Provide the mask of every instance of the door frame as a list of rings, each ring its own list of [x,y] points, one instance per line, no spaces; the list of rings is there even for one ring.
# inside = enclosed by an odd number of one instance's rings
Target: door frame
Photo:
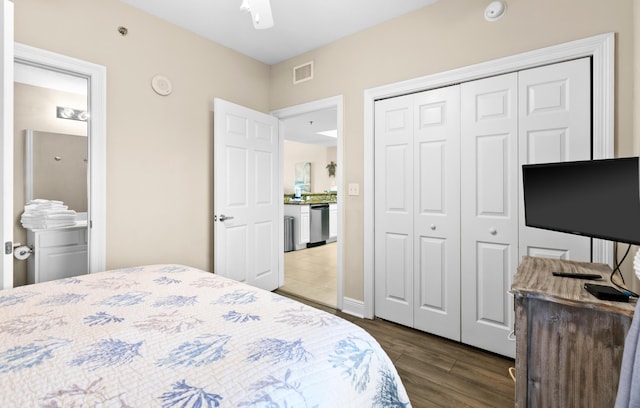
[[[0,70],[0,119],[2,129],[0,147],[0,178],[3,186],[0,192],[9,191],[11,195],[7,198],[0,197],[0,225],[1,241],[4,247],[2,259],[0,263],[0,290],[14,287],[13,272],[13,231],[14,227],[13,216],[13,157],[14,153],[13,142],[13,92],[14,40],[14,4],[7,0],[2,0],[0,7],[0,18],[2,22],[2,32],[0,32],[0,52],[2,59]]]
[[[282,125],[282,121],[288,118],[315,111],[320,110],[335,108],[337,117],[337,161],[336,174],[337,196],[337,221],[338,225],[337,238],[337,309],[342,311],[343,305],[343,269],[342,265],[343,251],[343,209],[344,205],[343,194],[343,185],[342,181],[343,173],[343,95],[336,96],[280,109],[271,112],[270,114],[280,119],[279,132],[280,160],[279,176],[277,180],[281,198],[284,194],[284,171],[283,167],[284,149],[284,128]],[[281,222],[280,241],[281,245],[279,267],[279,286],[284,285],[284,230],[283,225]],[[284,215],[284,205],[282,199],[279,214],[279,219],[282,219]]]
[[[374,102],[378,100],[474,80],[521,70],[583,57],[591,57],[593,86],[592,93],[593,111],[592,115],[593,133],[593,157],[597,159],[612,158],[614,154],[614,51],[615,37],[613,32],[603,34],[498,59],[374,88],[366,89],[364,93],[364,261],[363,279],[364,285],[363,316],[372,319],[375,313],[374,244],[375,219],[374,214],[374,192],[375,188],[374,169]],[[592,247],[593,261],[611,265],[613,261],[613,244],[608,241],[594,239]]]
[[[88,268],[89,274],[105,270],[106,264],[106,119],[106,67],[42,49],[15,42],[14,51],[14,61],[10,64],[17,62],[72,75],[87,79],[88,91],[87,109],[91,114],[87,129],[89,156],[88,161]],[[6,206],[7,196],[5,185],[2,192],[2,199]],[[10,137],[15,137],[12,130]]]

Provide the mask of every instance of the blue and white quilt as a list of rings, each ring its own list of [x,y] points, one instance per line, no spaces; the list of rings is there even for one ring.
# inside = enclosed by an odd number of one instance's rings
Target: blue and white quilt
[[[168,407],[193,408],[216,407],[410,407],[409,399],[392,363],[376,341],[362,329],[340,318],[275,294],[209,273],[179,265],[156,265],[109,271],[0,291],[0,407]]]

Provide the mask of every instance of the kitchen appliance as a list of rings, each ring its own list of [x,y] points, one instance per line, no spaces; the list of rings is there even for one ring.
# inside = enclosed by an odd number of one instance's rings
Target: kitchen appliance
[[[310,207],[310,240],[306,247],[312,247],[322,245],[324,245],[329,237],[329,204],[312,204]]]

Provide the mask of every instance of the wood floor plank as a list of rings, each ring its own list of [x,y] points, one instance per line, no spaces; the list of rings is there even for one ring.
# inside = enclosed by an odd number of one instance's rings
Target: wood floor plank
[[[463,344],[379,319],[361,319],[322,305],[284,293],[276,292],[341,317],[361,327],[372,335],[380,344],[392,360],[402,380],[414,408],[449,408],[454,407],[497,408],[514,407],[515,385],[508,373],[508,367],[515,365],[513,360],[477,349]]]

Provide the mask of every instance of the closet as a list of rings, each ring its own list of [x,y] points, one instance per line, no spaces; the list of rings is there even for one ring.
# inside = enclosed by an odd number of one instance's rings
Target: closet
[[[588,238],[524,227],[521,179],[521,164],[591,159],[591,78],[589,58],[569,61],[377,101],[375,105],[375,314],[379,317],[514,358],[516,345],[509,335],[513,328],[513,298],[508,292],[521,255],[591,261],[591,244]]]

